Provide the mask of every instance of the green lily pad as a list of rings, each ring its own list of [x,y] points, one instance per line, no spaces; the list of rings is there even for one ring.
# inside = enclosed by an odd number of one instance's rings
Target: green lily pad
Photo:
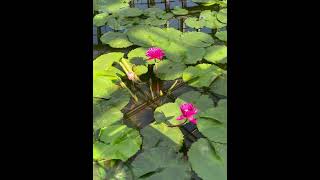
[[[100,11],[104,12],[113,13],[117,12],[122,9],[124,8],[128,8],[129,7],[129,3],[127,1],[121,0],[95,0],[95,5],[96,11]]]
[[[113,166],[106,169],[106,178],[102,180],[133,180],[134,177],[133,176],[129,167],[122,162],[120,160],[120,162]]]
[[[199,29],[204,27],[206,23],[203,19],[199,19],[194,17],[190,17],[185,20],[186,25],[192,28]]]
[[[204,95],[199,92],[195,91],[191,91],[186,93],[185,93],[179,96],[175,101],[175,103],[179,105],[179,106],[184,103],[190,103],[194,104],[197,109],[198,109],[198,113],[205,112],[209,109],[213,107],[214,105],[213,101],[212,101],[208,95]]]
[[[206,52],[205,48],[201,48],[189,47],[186,51],[184,57],[182,61],[186,64],[195,64],[203,58]]]
[[[227,41],[227,31],[219,31],[215,33],[215,36],[222,41]]]
[[[106,173],[105,169],[96,163],[93,163],[93,180],[105,180],[106,178]]]
[[[139,66],[133,66],[133,68],[132,68],[134,72],[137,76],[139,76],[148,72],[148,68],[146,66],[142,65],[137,65]]]
[[[111,95],[109,100],[102,99],[96,98],[93,99],[93,129],[96,130],[101,128],[106,127],[117,122],[121,120],[123,116],[123,114],[121,111],[128,103],[130,99],[130,95],[126,89],[116,89],[118,90],[109,95]]]
[[[123,161],[125,161],[136,153],[140,148],[142,141],[138,131],[134,129],[128,127],[124,125],[113,125],[108,127],[101,130],[100,139],[100,141],[93,144],[93,159],[99,161],[104,160],[119,159]]]
[[[210,91],[216,94],[222,95],[223,96],[227,96],[227,75],[225,74],[223,74],[220,76],[215,80],[214,81],[211,85],[210,87]]]
[[[165,11],[159,8],[148,8],[146,9],[145,9],[143,13],[145,16],[154,17],[155,17],[160,14],[160,15],[165,13]]]
[[[188,82],[189,85],[195,87],[209,87],[212,82],[219,76],[223,73],[223,70],[217,66],[210,64],[199,64],[195,66],[191,66],[185,69],[183,73],[183,80],[184,82]]]
[[[167,21],[162,19],[159,19],[155,17],[150,17],[144,20],[144,24],[154,26],[160,26],[166,24]]]
[[[163,14],[159,13],[155,15],[157,16],[156,17],[160,19],[167,20],[168,20],[174,17],[175,16],[171,13],[161,13]]]
[[[227,23],[227,8],[223,8],[225,9],[222,9],[218,12],[216,16],[217,16],[217,19],[221,22],[225,24]]]
[[[114,30],[121,30],[125,29],[125,26],[121,24],[121,19],[119,19],[119,17],[115,15],[111,15],[107,17],[106,20],[107,21],[107,25]]]
[[[199,116],[202,117],[213,119],[225,124],[227,123],[227,99],[221,99],[218,103],[217,107],[211,108],[204,112],[201,112]]]
[[[124,53],[120,52],[111,52],[113,53],[104,54],[96,58],[93,62],[93,69],[94,73],[98,73],[99,72],[104,71],[111,67],[114,62],[118,62],[124,55]]]
[[[162,80],[174,80],[178,78],[182,77],[183,72],[186,67],[184,64],[178,63],[173,62],[168,60],[163,60],[155,66],[154,67],[154,71],[156,74],[156,76]]]
[[[181,115],[179,104],[175,103],[167,103],[162,105],[161,106],[156,108],[154,112],[154,119],[158,122],[165,122],[167,121],[173,125],[177,125],[183,123],[183,121],[179,121],[175,119]]]
[[[175,6],[173,10],[171,10],[172,13],[176,15],[187,15],[188,14],[188,10],[186,9],[184,9],[178,6]]]
[[[199,19],[200,19],[205,21],[205,27],[213,29],[218,29],[222,28],[226,26],[226,24],[220,22],[217,18],[217,12],[215,11],[205,10],[200,13]]]
[[[205,60],[215,63],[222,63],[220,64],[226,63],[227,59],[227,47],[223,45],[215,45],[210,47],[209,46],[206,50],[206,53],[204,57]]]
[[[141,134],[143,138],[143,144],[142,148],[144,149],[148,149],[156,147],[163,147],[172,148],[177,152],[179,151],[182,145],[183,141],[183,135],[179,128],[177,127],[169,127],[164,123],[159,123],[155,122],[145,127],[141,130]]]
[[[93,19],[93,24],[98,27],[103,26],[106,24],[107,20],[106,18],[109,16],[108,13],[101,13],[96,15],[95,15]]]
[[[104,34],[103,34],[100,39],[102,43],[107,44],[114,48],[125,48],[130,46],[133,45],[128,39],[126,34],[118,32],[108,32]]]
[[[204,180],[226,180],[227,178],[227,169],[226,164],[222,159],[215,151],[215,150],[211,144],[206,139],[202,138],[200,139],[194,143],[192,145],[188,152],[189,161],[191,164],[192,168],[197,174],[200,177]]]
[[[198,47],[207,47],[213,44],[214,42],[213,38],[209,34],[201,32],[185,32],[187,33],[183,33],[182,38],[183,43],[187,44],[191,46]]]
[[[106,76],[94,76],[93,83],[93,97],[103,98],[107,99],[110,98],[111,94],[118,90],[121,87],[117,85],[111,80],[111,79]]]
[[[146,53],[148,49],[149,48],[140,47],[132,50],[127,54],[129,62],[133,64],[140,65],[146,65],[146,61],[148,58],[146,55]]]
[[[143,179],[144,175],[148,180],[164,180],[162,179],[171,180],[185,180],[191,178],[191,170],[188,161],[182,159],[183,155],[165,147],[158,147],[146,150],[145,150],[135,158],[131,165],[132,165],[132,169],[133,173],[137,179]]]
[[[118,12],[119,15],[125,17],[135,17],[139,16],[143,14],[143,11],[138,8],[125,8],[127,9],[123,9]]]

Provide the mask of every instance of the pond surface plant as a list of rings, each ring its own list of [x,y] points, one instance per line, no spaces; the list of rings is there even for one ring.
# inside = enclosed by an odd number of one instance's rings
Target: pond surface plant
[[[94,0],[93,29],[93,172],[94,180],[190,180],[227,180],[227,175],[227,4],[227,0],[185,0],[165,1],[143,0]]]

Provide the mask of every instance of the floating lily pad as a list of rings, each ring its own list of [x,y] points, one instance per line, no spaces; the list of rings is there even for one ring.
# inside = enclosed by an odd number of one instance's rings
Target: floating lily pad
[[[209,87],[212,82],[219,76],[223,73],[223,70],[220,68],[214,65],[208,64],[199,64],[195,66],[191,66],[185,69],[183,73],[183,81],[188,82],[189,85],[195,87]]]
[[[145,65],[148,58],[146,55],[146,53],[148,49],[149,48],[140,47],[132,50],[127,54],[129,62],[133,64],[140,65]]]
[[[185,180],[191,178],[191,170],[188,161],[182,159],[183,155],[165,147],[158,147],[146,150],[145,150],[135,158],[131,165],[132,165],[132,169],[133,173],[137,179],[145,179],[142,177],[147,177],[147,179],[152,180],[163,180],[164,178],[167,180]]]
[[[209,34],[201,32],[187,32],[182,34],[184,35],[180,36],[182,37],[182,41],[187,44],[191,46],[198,47],[207,47],[213,44],[214,42],[213,38]]]
[[[93,62],[93,67],[94,73],[101,72],[99,71],[104,71],[111,67],[113,63],[118,61],[123,57],[124,53],[120,52],[111,52],[113,53],[104,54],[96,58]]]
[[[100,141],[93,144],[93,159],[98,161],[103,160],[119,159],[123,161],[125,161],[136,153],[140,148],[142,141],[138,131],[134,129],[128,127],[124,125],[113,125],[108,127],[101,130],[100,139]]]
[[[227,178],[227,169],[225,161],[216,153],[213,145],[205,139],[203,138],[200,139],[194,143],[192,145],[188,152],[189,161],[191,164],[192,168],[197,174],[200,177],[204,180],[226,180]]]
[[[93,180],[105,180],[106,178],[106,173],[105,169],[96,163],[93,163]]]
[[[160,26],[166,24],[167,21],[165,20],[159,19],[154,17],[150,17],[144,20],[144,24],[154,26]]]
[[[217,16],[217,19],[221,22],[225,24],[227,23],[227,9],[225,8],[223,9],[222,9],[218,12],[216,16]]]
[[[210,87],[210,91],[216,94],[224,96],[227,96],[227,75],[225,74],[223,74],[220,76],[215,80],[214,81],[211,85]]]
[[[139,76],[148,72],[148,68],[146,66],[142,65],[137,65],[139,66],[133,66],[132,70],[133,70],[136,75]]]
[[[215,33],[215,36],[222,41],[227,41],[227,31],[219,31]]]
[[[125,26],[120,23],[122,22],[120,18],[119,20],[119,17],[115,15],[111,15],[107,17],[106,20],[108,26],[114,30],[121,30],[125,29]]]
[[[188,10],[186,9],[184,9],[178,6],[175,6],[173,10],[171,10],[172,13],[176,15],[187,15],[188,14]]]
[[[226,26],[226,24],[220,22],[217,18],[217,12],[215,11],[205,10],[200,13],[199,19],[201,19],[205,21],[205,27],[213,29],[218,29],[222,28]]]
[[[97,11],[107,12],[109,13],[113,13],[117,12],[122,9],[124,8],[128,8],[129,6],[129,5],[128,1],[122,0],[95,0],[95,7]]]
[[[108,32],[103,35],[102,35],[100,39],[102,43],[107,44],[114,48],[125,48],[130,46],[133,45],[128,39],[126,34],[118,32]]]
[[[115,165],[111,167],[107,167],[106,172],[106,178],[102,179],[105,180],[133,180],[134,177],[133,176],[129,167],[122,162],[121,161]]]
[[[164,122],[168,121],[169,122],[173,125],[177,125],[183,123],[183,121],[179,121],[175,119],[181,115],[179,104],[175,103],[167,103],[155,109],[154,113],[154,117],[156,121],[160,123],[160,122]]]
[[[106,24],[107,20],[106,18],[109,16],[108,13],[101,13],[96,15],[95,15],[93,19],[93,24],[98,27],[103,26]]]
[[[209,46],[206,50],[206,53],[204,57],[205,60],[215,63],[222,63],[220,64],[226,63],[227,59],[227,47],[223,45],[215,45],[210,47]]]
[[[179,128],[177,127],[169,127],[164,123],[159,123],[155,122],[145,127],[141,130],[141,134],[143,138],[143,144],[142,148],[144,149],[148,149],[156,147],[162,147],[173,148],[176,152],[177,150],[178,152],[182,145],[183,141],[183,135]]]
[[[182,77],[183,72],[186,67],[184,64],[178,63],[173,62],[168,60],[163,60],[155,66],[154,67],[154,71],[158,77],[162,80],[174,80],[178,78]],[[157,70],[156,68],[157,66]]]
[[[163,14],[159,13],[155,15],[157,16],[156,17],[160,19],[167,20],[171,19],[171,18],[175,16],[171,13],[161,13]]]
[[[203,19],[200,19],[200,20],[197,18],[194,17],[190,17],[185,20],[186,25],[192,28],[199,29],[204,27],[206,23]]]
[[[143,14],[150,17],[155,17],[160,14],[160,15],[165,13],[165,11],[159,8],[148,8],[144,10]]]
[[[208,95],[203,95],[199,92],[195,91],[191,91],[189,92],[185,93],[181,95],[176,99],[175,104],[176,102],[179,106],[183,103],[190,103],[194,104],[197,109],[198,109],[198,113],[205,112],[209,109],[215,106],[213,102]]]
[[[200,48],[190,47],[186,50],[185,55],[183,59],[183,62],[186,64],[194,64],[201,60],[204,56],[206,52],[207,51],[203,48]]]
[[[124,106],[128,104],[130,97],[129,93],[124,89],[117,89],[117,91],[113,91],[110,95],[108,100],[96,98],[93,99],[93,130],[97,130],[101,128],[106,127],[117,122],[122,119],[123,115],[124,114],[120,111]]]
[[[94,76],[93,81],[93,97],[106,98],[106,99],[110,98],[111,94],[118,90],[121,87],[117,85],[111,80],[111,79],[106,76]]]
[[[135,17],[139,16],[143,14],[143,11],[138,8],[125,8],[127,9],[123,9],[118,12],[119,15],[125,17]]]

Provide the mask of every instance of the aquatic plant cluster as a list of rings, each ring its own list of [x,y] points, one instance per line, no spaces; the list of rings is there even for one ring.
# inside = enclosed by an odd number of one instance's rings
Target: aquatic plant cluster
[[[171,7],[169,12],[155,6],[148,8],[133,7],[131,0],[94,0],[94,14],[93,21],[95,27],[106,27],[110,29],[99,37],[103,45],[111,49],[109,52],[100,54],[93,62],[93,180],[118,179],[124,180],[145,179],[188,180],[192,179],[215,180],[227,180],[227,0],[191,0],[200,7],[207,7],[196,12],[184,7]],[[155,104],[150,122],[146,125],[129,124],[128,115],[143,104]],[[202,136],[188,145],[183,129],[184,126],[195,126]],[[181,31],[170,26],[170,20],[183,17],[187,28]],[[187,92],[178,93],[178,88],[184,84],[187,88]],[[137,94],[136,89],[143,87],[144,98]],[[170,101],[161,100],[175,97]]]

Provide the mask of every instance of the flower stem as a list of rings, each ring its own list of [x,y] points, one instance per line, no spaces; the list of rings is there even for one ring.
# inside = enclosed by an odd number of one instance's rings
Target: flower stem
[[[122,87],[128,90],[128,91],[135,101],[138,102],[138,100],[137,96],[133,93],[132,92],[125,84],[124,82],[123,84],[122,80],[120,83],[121,87]]]

